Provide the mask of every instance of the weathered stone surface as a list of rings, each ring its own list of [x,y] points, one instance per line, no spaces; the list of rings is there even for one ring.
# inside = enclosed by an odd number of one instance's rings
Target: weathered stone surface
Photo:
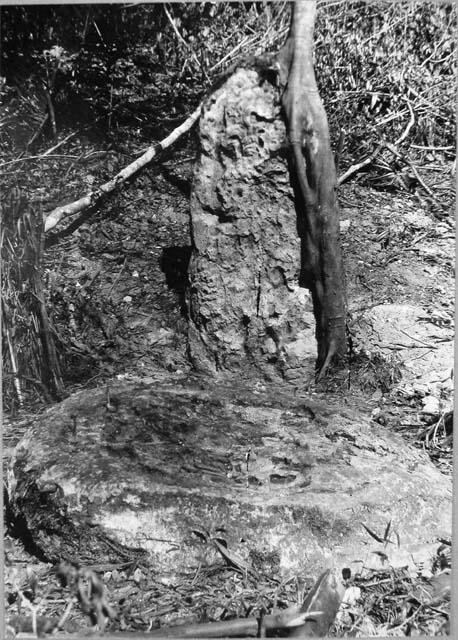
[[[192,360],[203,371],[235,370],[252,365],[268,376],[309,379],[313,377],[316,356],[315,325],[310,292],[299,286],[300,249],[293,193],[283,150],[285,146],[285,127],[281,117],[278,90],[252,70],[240,69],[206,102],[200,122],[201,155],[196,165],[191,203],[192,234],[194,246],[189,269],[190,288],[189,295],[189,343]]]
[[[53,561],[63,557],[84,562],[101,562],[122,558],[125,552],[116,545],[145,549],[156,571],[173,575],[215,560],[215,548],[204,544],[192,531],[221,529],[230,549],[249,563],[255,558],[258,569],[272,571],[272,561],[282,573],[301,572],[315,575],[326,567],[380,563],[380,556],[372,552],[381,546],[363,529],[362,523],[382,537],[388,521],[399,536],[403,553],[408,556],[440,536],[451,535],[451,480],[436,469],[423,452],[410,446],[398,435],[349,410],[345,412],[307,397],[287,395],[277,387],[241,382],[232,384],[164,375],[147,381],[116,382],[108,393],[103,389],[78,392],[37,419],[16,449],[9,469],[8,488],[11,510],[29,530],[37,546]],[[380,550],[389,555],[396,543]]]
[[[407,391],[410,386],[417,391],[422,391],[424,395],[431,395],[437,398],[450,397],[453,391],[454,343],[454,330],[452,326],[437,324],[428,311],[419,306],[407,304],[380,304],[365,311],[359,320],[355,338],[358,348],[372,354],[377,353],[388,359],[394,355],[402,365],[402,379],[398,387]]]

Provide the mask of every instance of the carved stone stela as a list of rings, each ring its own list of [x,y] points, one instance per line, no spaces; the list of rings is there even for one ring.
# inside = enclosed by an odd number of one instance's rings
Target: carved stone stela
[[[300,249],[294,201],[285,154],[285,130],[277,89],[254,70],[239,69],[206,103],[200,122],[201,154],[196,166],[191,204],[191,221],[194,248],[189,269],[190,289],[188,302],[190,315],[189,344],[193,363],[203,371],[232,370],[252,365],[268,376],[307,380],[313,377],[316,356],[315,325],[310,292],[299,286]]]

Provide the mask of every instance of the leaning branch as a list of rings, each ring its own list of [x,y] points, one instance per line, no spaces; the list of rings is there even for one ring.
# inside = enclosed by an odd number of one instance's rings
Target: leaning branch
[[[405,98],[408,107],[410,112],[410,117],[411,115],[409,122],[404,131],[401,135],[394,143],[395,146],[399,145],[399,144],[405,140],[414,124],[415,124],[415,116],[414,111],[409,100]]]
[[[418,182],[430,196],[434,201],[439,202],[434,193],[428,186],[421,177],[418,172],[416,168],[411,161],[407,159],[404,155],[399,152],[394,145],[389,143],[385,142],[385,146],[387,150],[391,152],[397,158],[402,161],[410,167],[416,178]]]
[[[165,139],[149,148],[143,155],[123,169],[110,180],[93,191],[76,201],[56,208],[48,214],[45,214],[44,223],[44,230],[47,232],[55,227],[62,219],[80,212],[97,204],[102,198],[116,189],[149,163],[157,154],[172,145],[178,138],[191,129],[200,117],[201,109],[201,104],[181,125],[168,135]]]
[[[376,149],[365,159],[357,164],[353,165],[344,173],[338,178],[337,183],[339,186],[347,180],[353,175],[358,172],[365,167],[373,162],[383,148],[383,143],[377,145]]]

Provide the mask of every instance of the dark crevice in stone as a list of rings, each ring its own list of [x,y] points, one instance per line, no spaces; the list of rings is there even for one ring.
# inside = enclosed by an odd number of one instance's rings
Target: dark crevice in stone
[[[186,291],[189,286],[188,269],[192,251],[192,246],[173,246],[164,249],[160,259],[160,267],[165,275],[167,287],[178,294],[181,312],[184,317],[187,317],[188,313],[186,302]]]

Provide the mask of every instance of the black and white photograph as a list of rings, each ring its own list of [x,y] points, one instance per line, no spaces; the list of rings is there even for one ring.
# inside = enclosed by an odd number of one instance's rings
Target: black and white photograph
[[[457,6],[444,0],[311,0],[240,2],[14,3],[0,5],[1,342],[3,562],[1,639],[18,640],[81,638],[370,638],[451,636],[458,634],[456,570],[452,540],[455,530],[453,450],[457,71]]]

